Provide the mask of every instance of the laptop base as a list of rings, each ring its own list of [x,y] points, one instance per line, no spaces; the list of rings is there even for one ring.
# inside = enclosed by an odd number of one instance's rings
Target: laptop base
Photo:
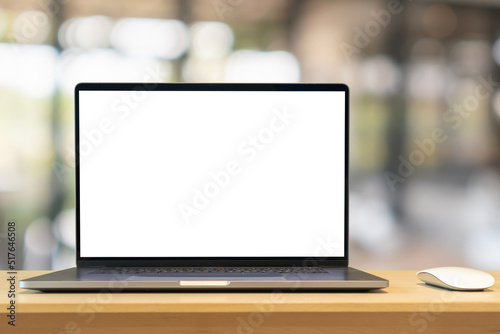
[[[213,275],[209,274],[199,275],[141,275],[114,273],[116,274],[95,274],[97,268],[72,268],[31,278],[19,282],[21,288],[52,292],[74,291],[119,292],[148,291],[170,291],[174,292],[185,291],[253,291],[257,292],[270,291],[296,292],[303,291],[365,291],[384,288],[388,286],[388,281],[384,279],[350,267],[344,268],[325,268],[328,273],[314,274],[287,274],[271,275],[267,274],[251,276],[245,275]]]

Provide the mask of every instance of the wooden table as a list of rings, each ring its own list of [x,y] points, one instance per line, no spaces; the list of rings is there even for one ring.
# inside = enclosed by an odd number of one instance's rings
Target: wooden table
[[[7,325],[8,290],[7,271],[1,271],[0,306],[1,310],[0,333],[44,333],[48,334],[123,333],[145,334],[154,333],[219,333],[226,334],[291,333],[396,333],[400,334],[421,333],[500,333],[500,271],[490,272],[495,276],[496,284],[485,292],[455,292],[424,285],[416,277],[414,271],[372,271],[373,274],[389,279],[390,287],[383,290],[364,293],[117,293],[44,293],[19,289],[18,280],[46,273],[41,271],[19,271],[17,275],[16,308],[16,327]]]

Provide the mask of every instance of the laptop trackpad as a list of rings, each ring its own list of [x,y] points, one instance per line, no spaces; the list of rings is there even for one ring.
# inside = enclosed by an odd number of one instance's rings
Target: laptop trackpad
[[[206,280],[222,281],[226,280],[233,281],[241,280],[246,281],[278,281],[287,280],[280,274],[244,274],[246,275],[238,274],[212,275],[208,274],[201,274],[175,275],[149,274],[140,274],[131,276],[125,279],[125,281],[184,281],[195,280],[208,281]]]

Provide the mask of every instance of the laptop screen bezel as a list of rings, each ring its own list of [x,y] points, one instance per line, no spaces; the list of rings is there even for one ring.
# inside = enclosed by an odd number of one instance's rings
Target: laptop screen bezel
[[[75,180],[76,230],[76,262],[78,267],[139,266],[144,267],[195,266],[234,266],[243,267],[248,266],[252,267],[259,266],[300,266],[313,267],[317,266],[332,267],[344,267],[348,265],[348,253],[349,191],[349,91],[348,85],[337,83],[243,83],[80,83],[75,88]],[[345,93],[345,106],[344,110],[345,128],[344,155],[344,256],[340,257],[82,257],[80,251],[81,247],[80,232],[80,184],[79,129],[79,91],[133,91],[135,90],[158,91],[331,91]]]

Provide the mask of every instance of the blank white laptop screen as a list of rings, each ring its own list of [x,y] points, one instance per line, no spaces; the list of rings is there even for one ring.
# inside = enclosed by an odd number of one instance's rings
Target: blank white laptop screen
[[[345,116],[345,93],[324,91],[155,91],[145,92],[114,91],[79,91],[80,210],[80,256],[85,257],[275,257],[344,256]],[[319,248],[326,240],[330,246]]]

